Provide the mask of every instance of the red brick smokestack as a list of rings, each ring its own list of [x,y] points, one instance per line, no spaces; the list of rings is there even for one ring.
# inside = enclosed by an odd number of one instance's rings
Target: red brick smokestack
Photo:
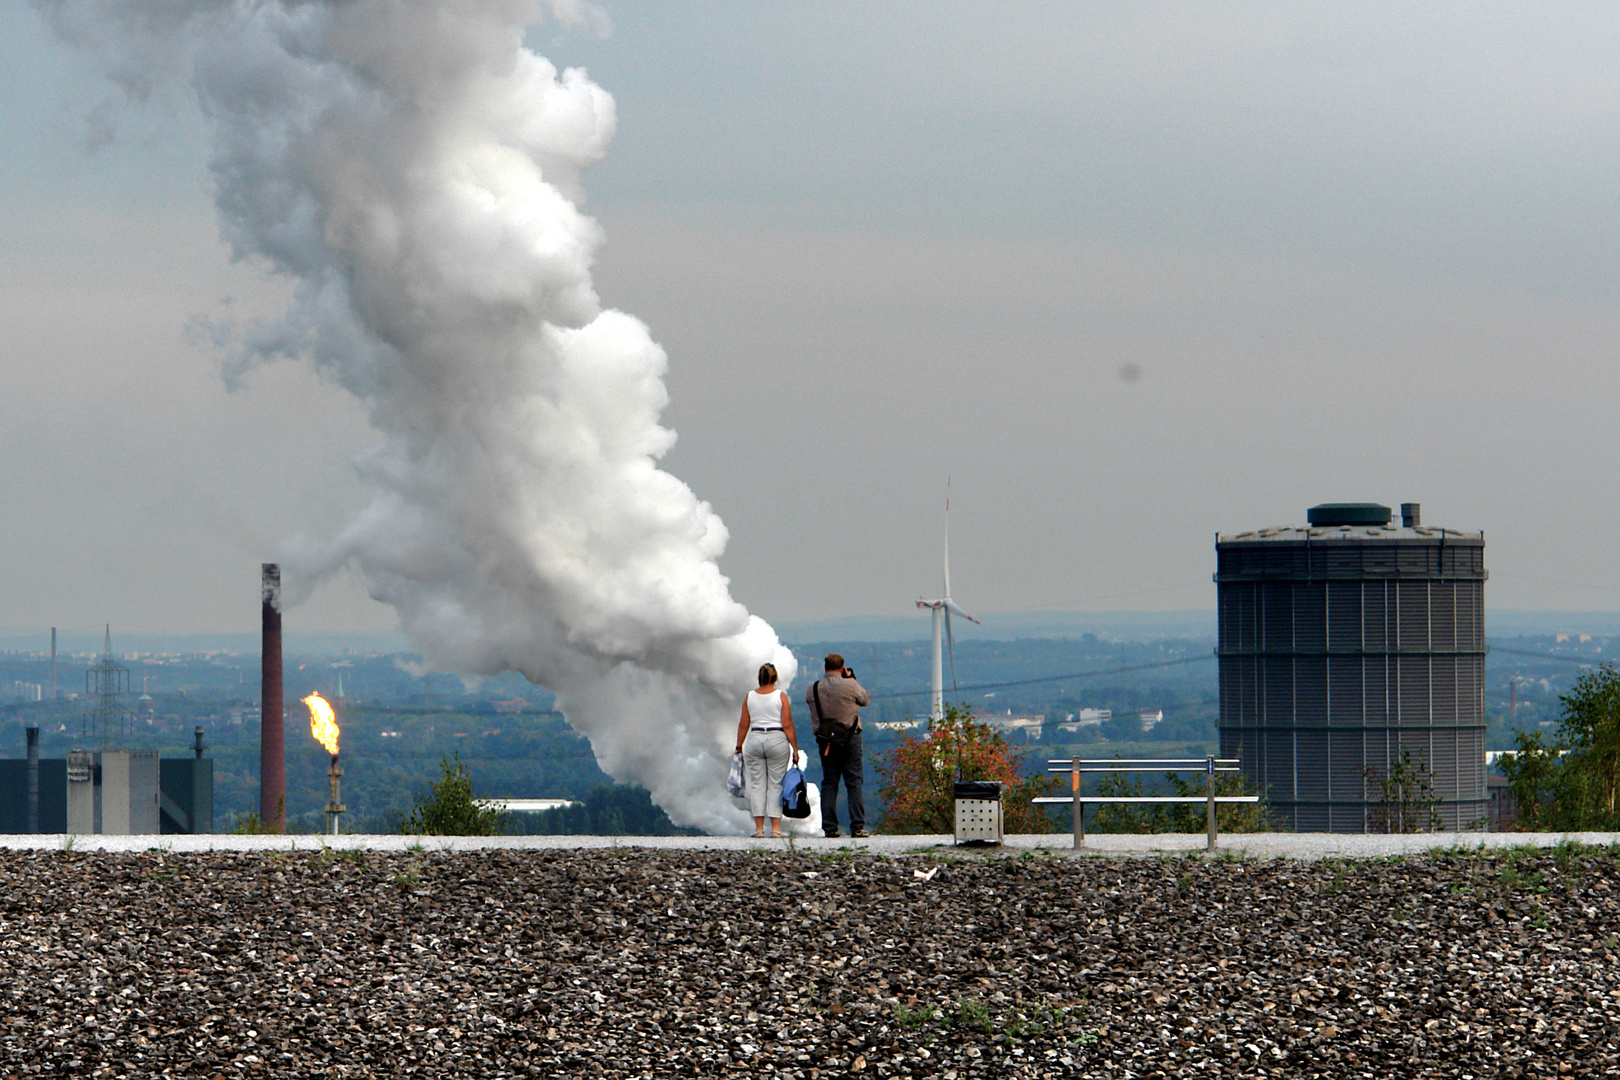
[[[260,774],[261,778],[260,820],[266,832],[282,833],[285,829],[285,789],[284,716],[279,564],[262,564],[261,736]]]

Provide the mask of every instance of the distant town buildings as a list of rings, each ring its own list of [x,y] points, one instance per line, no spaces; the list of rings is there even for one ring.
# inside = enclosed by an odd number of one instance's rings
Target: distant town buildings
[[[1084,708],[1055,725],[1060,733],[1076,734],[1086,727],[1098,727],[1113,719],[1113,710],[1104,708]],[[1159,708],[1129,710],[1124,715],[1135,719],[1134,729],[1144,734],[1152,731],[1163,719],[1163,710]]]
[[[257,706],[245,706],[229,709],[225,714],[226,722],[235,727],[246,725],[250,726],[259,724],[261,716],[261,708]]]
[[[1014,715],[1009,711],[1003,715],[991,715],[980,718],[985,725],[1004,736],[1022,736],[1027,742],[1038,742],[1042,738],[1043,730],[1046,719],[1044,715]]]

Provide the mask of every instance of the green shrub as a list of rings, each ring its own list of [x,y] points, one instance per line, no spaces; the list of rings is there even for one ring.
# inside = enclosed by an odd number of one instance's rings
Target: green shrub
[[[401,824],[400,833],[409,835],[485,836],[498,834],[504,830],[507,817],[505,812],[482,806],[474,799],[470,773],[458,753],[452,757],[441,757],[441,778],[431,785],[430,792],[418,795],[414,807]]]
[[[882,822],[883,832],[899,834],[938,834],[955,832],[954,784],[958,781],[999,781],[1002,785],[1003,830],[1007,833],[1043,833],[1051,831],[1050,819],[1031,799],[1057,790],[1058,781],[1041,775],[1021,776],[1017,755],[999,733],[975,719],[969,707],[952,705],[923,738],[909,737],[880,760],[876,768],[883,780],[879,795],[887,807]]]

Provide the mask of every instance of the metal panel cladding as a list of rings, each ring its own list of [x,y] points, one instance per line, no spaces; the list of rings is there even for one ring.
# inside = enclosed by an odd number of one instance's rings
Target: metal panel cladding
[[[1405,749],[1428,769],[1441,823],[1448,829],[1483,827],[1487,806],[1485,770],[1483,534],[1421,526],[1417,504],[1402,504],[1402,525],[1392,525],[1388,508],[1375,504],[1324,504],[1308,511],[1308,527],[1279,527],[1217,537],[1221,754],[1241,759],[1247,778],[1265,793],[1279,827],[1302,831],[1363,832],[1378,828],[1387,811],[1380,782]]]

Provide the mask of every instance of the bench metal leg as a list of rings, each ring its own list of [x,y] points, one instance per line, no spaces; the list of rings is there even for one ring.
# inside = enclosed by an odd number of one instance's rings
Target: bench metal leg
[[[1216,848],[1217,835],[1215,759],[1211,756],[1207,760],[1206,767],[1207,789],[1207,851],[1213,852]]]

